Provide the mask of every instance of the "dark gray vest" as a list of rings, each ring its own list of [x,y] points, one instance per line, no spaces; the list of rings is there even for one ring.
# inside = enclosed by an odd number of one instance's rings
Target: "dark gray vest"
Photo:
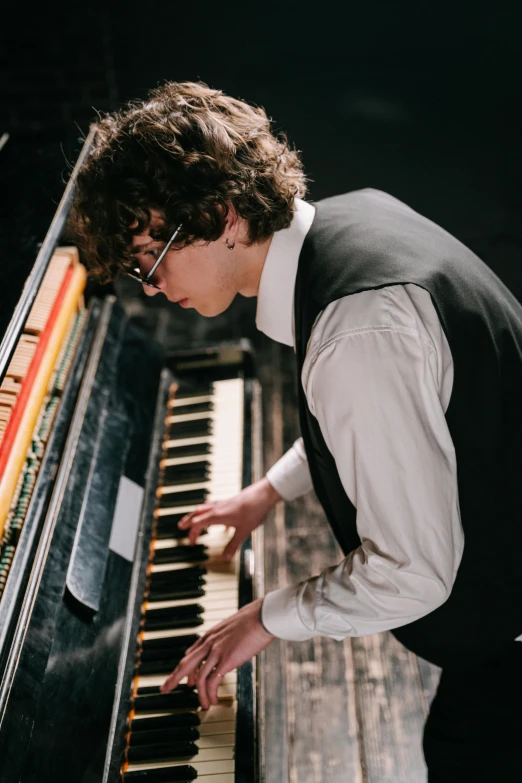
[[[477,256],[444,230],[388,194],[369,188],[318,202],[314,221],[301,251],[295,289],[295,328],[299,378],[314,320],[329,303],[347,295],[391,285],[411,283],[425,288],[430,294],[448,340],[454,364],[454,384],[446,418],[456,451],[460,510],[465,536],[464,554],[455,585],[445,604],[421,619],[393,632],[411,650],[443,666],[492,653],[522,632],[522,512],[521,508],[522,474],[522,307],[496,276]],[[316,492],[344,553],[359,546],[355,509],[344,491],[333,458],[310,411],[299,382],[299,397],[301,428]]]

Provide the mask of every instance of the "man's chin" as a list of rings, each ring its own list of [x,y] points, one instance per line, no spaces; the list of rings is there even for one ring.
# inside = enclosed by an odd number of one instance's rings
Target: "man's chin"
[[[211,318],[216,317],[222,314],[229,308],[231,303],[217,305],[216,304],[205,306],[204,305],[200,306],[194,305],[193,308],[202,316],[207,318]]]

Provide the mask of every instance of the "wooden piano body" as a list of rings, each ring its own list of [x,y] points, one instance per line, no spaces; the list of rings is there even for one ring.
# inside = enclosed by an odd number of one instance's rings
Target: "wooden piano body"
[[[178,537],[170,541],[160,527],[167,518],[156,515],[166,439],[174,436],[165,429],[169,403],[177,386],[189,401],[201,397],[201,388],[213,395],[216,389],[241,386],[241,403],[231,405],[240,414],[242,433],[237,487],[248,484],[259,476],[259,390],[248,344],[213,347],[197,352],[187,351],[165,360],[160,349],[130,324],[114,296],[90,300],[25,516],[0,602],[0,778],[3,783],[115,782],[123,779],[129,743],[129,716],[138,703],[137,637],[147,621],[143,611],[158,548],[184,546]],[[258,700],[259,681],[251,661],[238,670],[236,696],[227,695],[226,703],[235,715],[235,737],[213,771],[205,760],[197,777],[216,783],[252,783],[263,778],[257,739],[262,712]],[[3,303],[0,381],[5,377],[53,253],[62,237],[74,186],[74,171],[25,286],[12,291],[11,305]],[[248,540],[237,559],[238,606],[251,600],[262,579],[259,543],[253,570],[253,543]],[[182,768],[198,769],[198,756],[174,763],[159,759],[157,778],[136,775],[152,764],[134,763],[135,779],[182,780]],[[194,693],[184,694],[180,688],[180,707],[148,709],[149,715],[197,713]],[[174,556],[175,569],[197,564],[194,558],[188,563]],[[89,148],[88,138],[76,167]],[[212,708],[202,722],[211,720]],[[203,614],[203,629],[210,623]]]

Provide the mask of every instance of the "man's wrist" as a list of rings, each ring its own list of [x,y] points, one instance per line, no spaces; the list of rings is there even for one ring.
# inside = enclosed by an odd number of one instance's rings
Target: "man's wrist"
[[[260,480],[261,489],[264,497],[266,500],[268,505],[271,507],[284,500],[284,499],[265,476],[264,478]]]

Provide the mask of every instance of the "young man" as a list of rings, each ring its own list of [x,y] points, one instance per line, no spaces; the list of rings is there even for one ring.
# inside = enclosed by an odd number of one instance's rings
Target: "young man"
[[[169,691],[185,676],[197,686],[203,708],[215,703],[219,678],[268,646],[275,637],[300,641],[320,634],[338,639],[390,630],[411,650],[444,668],[425,731],[424,747],[431,783],[522,779],[522,646],[514,640],[522,631],[522,586],[518,451],[522,436],[522,308],[490,270],[455,238],[393,197],[371,189],[348,193],[313,205],[302,201],[306,188],[300,161],[284,140],[274,136],[264,112],[197,83],[169,84],[151,93],[150,100],[100,120],[95,145],[79,177],[73,219],[86,259],[107,279],[125,271],[140,276],[147,294],[159,293],[208,317],[225,311],[237,294],[258,297],[256,325],[271,338],[296,347],[302,439],[258,482],[226,502],[204,504],[180,523],[193,543],[202,528],[225,521],[236,529],[225,555],[230,556],[278,500],[294,500],[313,486],[346,557],[339,563],[295,586],[271,592],[219,625],[190,648],[163,688]]]

